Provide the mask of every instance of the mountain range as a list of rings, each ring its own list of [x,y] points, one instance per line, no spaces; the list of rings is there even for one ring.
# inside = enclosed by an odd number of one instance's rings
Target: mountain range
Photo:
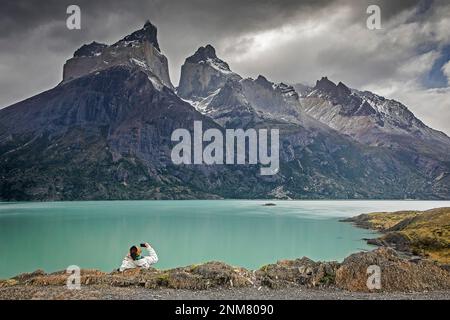
[[[230,69],[229,64],[219,58],[211,45],[202,46],[186,59],[181,69],[179,86],[175,88],[170,79],[167,60],[158,44],[157,28],[147,21],[143,28],[110,45],[94,42],[84,45],[65,63],[62,81],[52,89],[0,110],[0,200],[84,200],[117,199],[209,199],[228,198],[333,199],[450,199],[450,137],[427,126],[402,104],[367,91],[353,89],[340,82],[336,84],[323,76],[314,87],[298,84],[273,83],[261,74],[256,79],[245,78]],[[272,176],[260,176],[259,165],[173,165],[170,156],[172,146],[171,133],[178,128],[192,129],[195,120],[202,121],[204,128],[215,128],[222,131],[229,128],[255,128],[280,129],[280,172]]]

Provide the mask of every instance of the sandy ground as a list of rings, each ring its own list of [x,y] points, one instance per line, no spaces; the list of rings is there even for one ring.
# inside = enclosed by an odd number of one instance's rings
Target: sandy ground
[[[330,300],[407,300],[421,299],[426,300],[450,300],[450,291],[441,291],[406,293],[357,293],[344,291],[337,289],[313,289],[297,288],[277,289],[259,288],[211,289],[198,291],[166,289],[160,289],[156,290],[141,288],[127,288],[109,287],[109,288],[93,286],[85,287],[80,290],[71,291],[63,287],[41,287],[18,286],[0,289],[0,299],[90,299],[113,300],[198,300],[236,300],[249,299],[300,300],[319,300],[323,299]]]

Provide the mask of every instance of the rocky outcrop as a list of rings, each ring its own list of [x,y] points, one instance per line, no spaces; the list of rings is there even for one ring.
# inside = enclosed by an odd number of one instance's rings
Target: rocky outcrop
[[[241,81],[245,96],[251,105],[259,112],[271,117],[279,119],[281,118],[289,120],[294,123],[300,123],[302,118],[298,96],[294,88],[283,83],[276,84],[269,81],[261,75],[255,80],[248,78]]]
[[[115,44],[120,44],[124,43],[132,46],[136,44],[136,42],[139,43],[147,42],[151,44],[155,48],[159,51],[161,51],[159,45],[157,37],[157,29],[148,19],[142,29],[136,31],[131,34],[126,36]]]
[[[244,287],[253,285],[251,272],[242,268],[232,267],[223,263],[217,262],[209,262],[204,264],[166,270],[148,269],[150,270],[136,269],[127,270],[123,272],[116,271],[109,273],[102,272],[97,270],[81,270],[81,285],[98,285],[118,287],[143,287],[151,289],[162,288],[199,290],[221,287]],[[22,274],[16,277],[6,280],[0,281],[0,287],[7,287],[19,285],[32,286],[59,286],[66,285],[68,276],[64,271],[48,274],[44,273],[41,269],[32,273]]]
[[[316,262],[304,256],[303,258],[294,260],[282,260],[274,264],[267,265],[256,271],[256,276],[262,285],[275,289],[295,285],[305,286],[310,288],[312,287],[329,286],[334,284],[336,271],[339,266],[338,262]]]
[[[101,54],[104,49],[108,47],[108,45],[99,43],[98,43],[94,41],[92,43],[83,45],[83,46],[78,49],[74,52],[74,58],[91,57],[97,56]]]
[[[242,77],[231,71],[229,65],[225,62],[217,57],[215,50],[211,45],[206,45],[205,47],[201,47],[191,56],[187,58],[181,69],[180,82],[177,91],[178,95],[183,98],[195,101],[208,96],[223,86],[229,80],[234,80],[239,81]]]
[[[345,219],[341,221],[354,223],[356,226],[368,229],[373,229],[384,233],[381,237],[374,239],[368,239],[367,243],[385,247],[391,247],[404,254],[411,256],[419,256],[437,261],[444,265],[450,265],[450,231],[449,227],[450,219],[450,208],[437,208],[423,211],[375,212],[377,213],[364,214],[354,217]]]
[[[127,66],[138,67],[150,77],[159,87],[166,86],[171,89],[174,88],[170,80],[167,58],[161,53],[157,39],[157,28],[148,21],[147,21],[142,29],[136,31],[110,46],[94,42],[88,45],[84,45],[74,53],[74,57],[70,59],[65,63],[63,73],[63,83],[80,77],[116,66]]]
[[[218,123],[225,128],[246,128],[253,127],[258,123],[262,122],[261,118],[246,98],[241,82],[232,80],[228,80],[224,85],[213,94],[199,103],[200,108],[197,109],[212,118]]]
[[[380,268],[381,290],[386,291],[401,291],[405,292],[431,290],[450,290],[450,273],[431,261],[424,260],[414,261],[410,261],[400,258],[394,250],[389,248],[381,248],[370,252],[357,253],[347,257],[336,271],[335,283],[339,288],[351,291],[371,291],[367,285],[368,277],[368,267],[375,265]]]
[[[107,273],[96,270],[81,270],[81,286],[111,287],[143,287],[149,289],[167,288],[176,289],[201,290],[216,288],[268,287],[274,289],[294,287],[311,288],[339,288],[351,291],[370,291],[366,285],[368,277],[367,268],[371,265],[378,265],[381,269],[381,291],[399,291],[404,292],[430,290],[450,290],[450,273],[429,261],[412,262],[401,258],[391,249],[382,248],[369,252],[363,252],[352,255],[345,259],[343,263],[331,262],[316,262],[305,257],[294,260],[283,260],[263,267],[254,271],[232,266],[219,262],[212,262],[167,270],[148,269],[150,270],[135,269],[122,272],[115,271]],[[48,291],[53,287],[65,286],[68,276],[64,271],[48,274],[39,270],[32,273],[22,274],[10,279],[0,281],[0,288],[31,287],[46,287]]]

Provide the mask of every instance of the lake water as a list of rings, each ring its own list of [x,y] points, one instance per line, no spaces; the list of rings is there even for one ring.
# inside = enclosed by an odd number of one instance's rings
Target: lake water
[[[83,268],[94,268],[110,271],[118,267],[131,245],[147,241],[157,250],[160,260],[154,267],[162,269],[199,263],[214,260],[223,261],[232,265],[254,268],[283,259],[290,259],[307,256],[315,260],[341,260],[353,252],[374,249],[361,239],[376,236],[372,231],[356,228],[348,223],[338,222],[341,218],[374,211],[390,211],[411,209],[422,210],[437,207],[450,206],[450,201],[272,201],[276,206],[263,206],[267,201],[238,200],[200,201],[110,201],[37,203],[33,202],[0,203],[0,278],[10,277],[19,273],[33,271],[39,268],[48,272],[65,269],[68,265],[77,265]]]

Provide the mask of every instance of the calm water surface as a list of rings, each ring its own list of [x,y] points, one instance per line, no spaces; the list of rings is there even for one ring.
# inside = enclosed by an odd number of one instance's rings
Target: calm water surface
[[[0,203],[0,278],[5,278],[24,272],[29,272],[39,268],[49,272],[63,269],[74,264],[84,268],[96,268],[107,271],[117,268],[130,245],[148,241],[157,250],[160,260],[155,266],[162,269],[216,260],[243,267],[256,268],[279,259],[287,259],[307,256],[315,260],[341,260],[353,252],[372,249],[362,238],[375,236],[373,232],[356,228],[347,223],[338,222],[340,218],[375,211],[389,211],[409,209],[421,210],[437,207],[450,206],[450,201],[270,201],[277,205],[273,207],[262,206],[266,201],[246,201],[240,200],[200,201],[123,201],[24,203]]]

